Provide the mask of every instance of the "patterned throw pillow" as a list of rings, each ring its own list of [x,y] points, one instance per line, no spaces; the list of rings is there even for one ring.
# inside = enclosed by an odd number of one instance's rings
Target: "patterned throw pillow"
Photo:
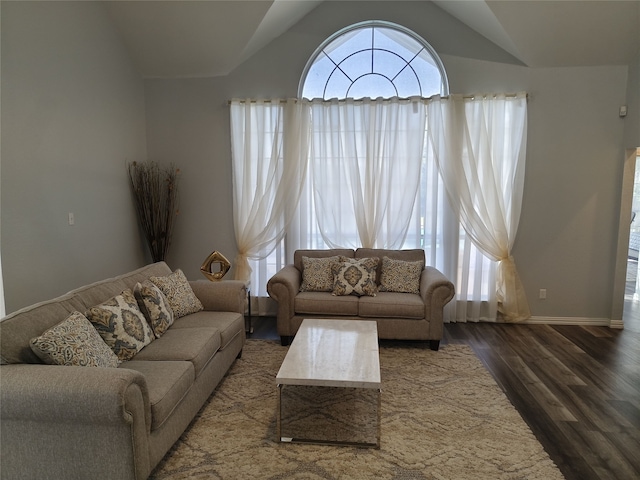
[[[167,276],[159,277],[151,277],[150,281],[156,285],[160,289],[167,299],[176,319],[194,313],[198,312],[204,309],[202,304],[195,294],[184,274],[179,268],[175,272]]]
[[[302,263],[303,267],[302,276],[302,283],[300,289],[301,292],[311,291],[318,292],[332,292],[334,285],[334,278],[332,270],[332,266],[339,261],[339,256],[334,256],[322,258],[317,258],[302,256]]]
[[[46,364],[54,365],[108,367],[117,367],[119,363],[117,356],[107,345],[87,318],[81,313],[76,311],[72,313],[64,320],[46,331],[38,337],[31,339],[30,344],[32,351]]]
[[[156,338],[160,338],[173,323],[174,319],[173,311],[167,299],[160,289],[148,279],[141,283],[137,283],[134,287],[134,295],[140,308],[150,325],[154,333]]]
[[[138,352],[154,340],[154,334],[139,307],[132,291],[128,289],[102,303],[87,310],[86,315],[106,343],[115,353],[121,361],[129,360]]]
[[[380,291],[420,294],[420,278],[424,265],[422,261],[405,261],[393,259],[384,256],[382,262],[380,285]]]
[[[333,295],[341,296],[353,294],[357,295],[376,296],[378,291],[376,283],[376,270],[379,262],[378,258],[369,258],[353,259],[345,257],[341,257],[339,263],[335,263],[333,267],[334,281]]]

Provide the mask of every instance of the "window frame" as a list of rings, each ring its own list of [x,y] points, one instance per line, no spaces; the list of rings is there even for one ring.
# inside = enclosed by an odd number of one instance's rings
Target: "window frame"
[[[449,96],[449,83],[447,74],[443,63],[433,47],[423,38],[411,30],[401,25],[392,22],[379,20],[368,20],[349,25],[337,31],[326,39],[320,44],[309,58],[301,75],[298,88],[298,98],[304,98],[303,93],[304,87],[310,70],[328,45],[332,43],[340,37],[356,30],[371,28],[384,28],[393,29],[406,35],[421,45],[431,57],[440,75],[441,83],[440,96]]]

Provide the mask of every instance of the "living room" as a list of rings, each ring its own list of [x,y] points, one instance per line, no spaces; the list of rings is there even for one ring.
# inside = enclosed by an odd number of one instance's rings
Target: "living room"
[[[1,241],[4,296],[7,313],[62,294],[74,288],[145,265],[150,261],[137,221],[127,177],[127,162],[150,159],[180,168],[180,210],[167,263],[194,280],[203,278],[198,268],[213,249],[233,260],[237,252],[232,208],[229,100],[233,98],[296,98],[303,68],[319,44],[343,27],[366,20],[377,19],[395,22],[417,33],[434,47],[446,67],[451,93],[465,94],[527,91],[529,96],[527,163],[520,224],[513,252],[531,309],[531,323],[623,327],[624,271],[620,266],[627,246],[620,242],[626,207],[623,203],[625,164],[640,145],[640,56],[638,36],[639,2],[593,2],[577,6],[572,2],[546,2],[548,10],[538,10],[533,2],[481,2],[481,10],[463,11],[445,2],[306,2],[296,14],[266,16],[269,9],[295,2],[219,2],[126,2],[24,2],[3,0],[0,6],[2,45]],[[233,55],[210,59],[210,71],[193,69],[197,62],[186,51],[173,52],[189,28],[175,12],[186,8],[189,19],[199,18],[206,24],[206,13],[216,17],[211,41],[225,46]],[[272,37],[246,36],[244,45],[224,40],[235,28],[255,32],[259,24],[280,23]],[[496,15],[473,24],[473,12]],[[173,58],[172,70],[161,68],[165,58]],[[145,20],[152,10],[157,9],[156,24]],[[159,49],[172,53],[171,57],[154,58]],[[140,32],[139,43],[131,43],[132,31]],[[498,26],[493,35],[480,25]],[[509,28],[498,23],[509,17]]]

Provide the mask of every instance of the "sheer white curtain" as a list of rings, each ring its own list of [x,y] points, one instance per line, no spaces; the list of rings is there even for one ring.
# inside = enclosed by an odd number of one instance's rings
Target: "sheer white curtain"
[[[253,101],[231,100],[231,141],[232,149],[234,226],[238,252],[235,262],[235,278],[245,280],[252,278],[248,259],[260,260],[268,256],[277,246],[285,234],[286,228],[293,216],[306,175],[308,152],[307,148],[309,121],[308,108],[293,98],[286,101]]]
[[[310,144],[310,157],[316,217],[323,240],[331,247],[401,248],[408,232],[419,184],[425,133],[426,107],[421,100],[348,99],[329,101],[316,100],[311,103],[312,133]]]
[[[519,224],[524,180],[527,120],[526,93],[513,96],[498,95],[491,97],[469,98],[455,95],[445,98],[434,98],[428,105],[428,130],[430,143],[453,209],[459,213],[460,221],[466,233],[477,247],[498,263],[496,293],[499,311],[507,321],[518,321],[530,317],[529,307],[511,252]]]

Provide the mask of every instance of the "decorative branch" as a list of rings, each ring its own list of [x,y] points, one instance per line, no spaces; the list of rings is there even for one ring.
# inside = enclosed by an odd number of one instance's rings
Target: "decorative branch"
[[[180,172],[172,163],[169,167],[161,167],[155,162],[131,162],[128,167],[128,172],[138,218],[141,225],[154,262],[165,261],[171,240],[175,218],[178,213],[177,206],[177,179]]]

